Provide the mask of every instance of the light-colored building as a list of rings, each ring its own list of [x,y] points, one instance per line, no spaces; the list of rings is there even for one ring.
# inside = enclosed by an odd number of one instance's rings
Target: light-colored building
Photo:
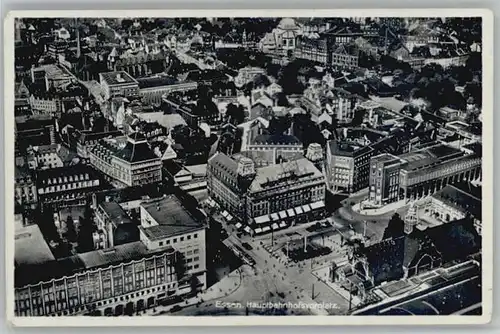
[[[144,135],[136,132],[126,137],[119,137],[102,139],[94,146],[90,149],[89,156],[91,165],[105,174],[118,185],[123,186],[132,186],[153,183],[161,181],[162,176],[161,169],[162,165],[161,158],[154,154],[150,148]]]
[[[108,72],[99,74],[100,83],[104,93],[105,100],[109,100],[111,98],[121,96],[125,97],[130,96],[139,95],[139,86],[138,82],[125,71],[118,71],[116,72]]]

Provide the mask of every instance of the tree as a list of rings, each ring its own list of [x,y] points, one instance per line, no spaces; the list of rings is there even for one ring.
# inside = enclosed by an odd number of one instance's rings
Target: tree
[[[383,239],[387,239],[392,238],[394,239],[404,235],[404,222],[401,218],[398,213],[395,213],[391,218],[388,225],[385,230],[384,232]]]
[[[66,236],[69,242],[75,242],[77,238],[76,230],[75,225],[73,219],[71,215],[70,214],[67,218],[66,225],[67,230],[66,232]]]

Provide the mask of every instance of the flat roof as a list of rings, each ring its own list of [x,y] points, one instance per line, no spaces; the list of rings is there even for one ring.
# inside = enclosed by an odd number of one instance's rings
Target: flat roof
[[[126,72],[124,71],[116,71],[114,72],[110,72],[100,73],[104,81],[111,85],[116,85],[129,83],[133,83],[138,84],[138,82],[131,76]]]
[[[25,227],[20,228],[15,231],[15,262],[16,266],[21,265],[39,264],[54,260],[54,257],[39,228],[38,225],[30,225]]]
[[[147,227],[141,226],[140,229],[145,233],[147,237],[154,240],[172,236],[184,234],[204,228],[204,224],[196,219],[182,204],[178,198],[174,196],[168,196],[168,197],[141,204],[141,205],[152,217],[158,225]]]

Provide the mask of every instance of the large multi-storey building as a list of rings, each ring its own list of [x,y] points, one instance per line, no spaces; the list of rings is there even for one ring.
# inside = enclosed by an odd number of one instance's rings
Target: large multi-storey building
[[[15,273],[15,315],[22,316],[102,315],[108,316],[130,315],[161,303],[176,304],[206,288],[205,272],[206,268],[205,252],[206,248],[204,221],[197,220],[198,216],[186,211],[175,197],[169,197],[141,205],[141,234],[140,241],[132,242],[106,249],[75,255],[70,257],[33,263],[18,263]]]
[[[327,143],[326,158],[326,173],[328,188],[333,192],[345,192],[349,193],[356,192],[364,188],[368,185],[369,169],[370,158],[374,155],[374,149],[369,146],[364,146],[345,141],[332,140]]]
[[[123,208],[118,203],[109,201],[104,201],[98,205],[95,211],[95,218],[97,225],[97,230],[93,235],[95,249],[104,249],[139,240],[137,225],[133,222]]]
[[[460,150],[444,144],[439,144],[402,155],[398,157],[383,155],[374,157],[370,163],[370,180],[369,201],[373,204],[378,206],[399,200],[414,200],[434,193],[449,184],[466,179],[472,180],[481,178],[481,158],[473,154],[466,154]]]
[[[90,163],[97,169],[106,174],[109,179],[117,185],[122,186],[132,186],[153,183],[161,181],[161,166],[162,168],[161,158],[157,157],[150,148],[144,135],[135,132],[126,137],[104,138],[91,148],[89,152]]]
[[[126,72],[122,71],[115,72],[99,73],[99,80],[105,96],[104,95],[105,100],[109,100],[111,98],[119,96],[125,96],[123,97],[138,95],[139,93],[139,85],[137,81]]]
[[[304,158],[284,163],[267,166],[256,169],[252,160],[240,155],[230,157],[219,152],[209,160],[207,173],[209,195],[223,207],[248,226],[249,230],[257,234],[266,232],[319,217],[323,214],[325,191],[324,176],[312,162]]]
[[[330,58],[329,53],[328,41],[324,38],[311,38],[304,36],[299,36],[297,39],[297,44],[294,53],[295,57],[302,59],[306,59],[323,64],[327,64]]]

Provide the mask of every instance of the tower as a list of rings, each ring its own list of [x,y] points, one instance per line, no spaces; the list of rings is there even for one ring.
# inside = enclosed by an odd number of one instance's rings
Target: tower
[[[412,202],[404,220],[404,233],[407,234],[411,234],[413,231],[414,226],[418,224],[418,214],[417,209],[413,202]]]

